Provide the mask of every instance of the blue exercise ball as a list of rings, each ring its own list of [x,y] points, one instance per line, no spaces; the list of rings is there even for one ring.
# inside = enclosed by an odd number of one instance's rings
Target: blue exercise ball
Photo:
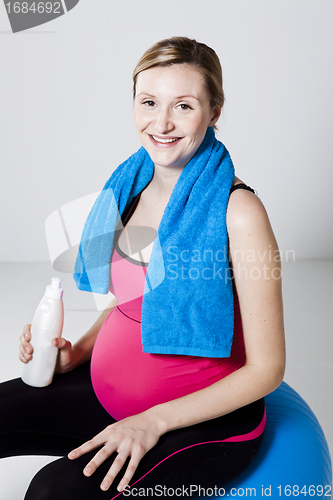
[[[239,499],[243,498],[271,498],[278,499],[283,498],[308,500],[321,498],[330,500],[332,491],[332,474],[331,461],[328,446],[322,429],[316,417],[305,401],[287,383],[283,382],[278,389],[265,397],[267,416],[267,423],[261,448],[253,461],[247,469],[233,481],[226,485],[224,497]]]

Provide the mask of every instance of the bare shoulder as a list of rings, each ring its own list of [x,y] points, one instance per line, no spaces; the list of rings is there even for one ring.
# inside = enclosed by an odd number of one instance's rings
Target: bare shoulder
[[[229,242],[230,260],[234,265],[239,258],[239,251],[243,255],[268,255],[272,252],[277,255],[279,251],[278,246],[266,209],[258,196],[250,191],[243,189],[237,189],[231,193],[227,211],[227,227]],[[253,259],[254,266],[257,259]],[[266,264],[271,266],[271,263]]]
[[[258,196],[250,191],[245,189],[237,189],[231,193],[229,200],[227,211],[227,227],[230,238],[236,237],[240,234],[244,236],[245,234],[249,236],[254,233],[271,231],[271,226],[267,212],[263,204]],[[237,180],[234,185],[242,183],[242,181]]]

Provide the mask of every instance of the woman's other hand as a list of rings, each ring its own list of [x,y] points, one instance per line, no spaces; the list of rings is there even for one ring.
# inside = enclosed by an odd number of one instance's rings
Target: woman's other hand
[[[58,348],[59,352],[55,369],[55,373],[61,374],[70,371],[73,367],[73,355],[71,342],[70,342],[63,338],[55,338],[51,341],[53,345]],[[23,333],[20,338],[19,355],[20,362],[27,363],[32,359],[33,352],[33,348],[30,342],[31,340],[31,325],[29,324],[24,326]]]
[[[115,452],[118,453],[101,484],[101,489],[106,491],[111,485],[128,458],[130,459],[124,475],[121,479],[117,486],[118,491],[122,491],[129,483],[135,472],[141,459],[150,449],[154,447],[163,433],[158,428],[157,422],[148,416],[148,412],[144,412],[137,415],[131,416],[112,424],[105,429],[91,440],[85,443],[78,448],[69,453],[68,458],[75,459],[103,445],[103,447],[96,454],[92,460],[88,463],[83,472],[87,476],[91,476],[102,463]]]

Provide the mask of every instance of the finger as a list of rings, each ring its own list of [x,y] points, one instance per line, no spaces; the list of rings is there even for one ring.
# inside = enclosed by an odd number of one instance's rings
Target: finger
[[[30,357],[21,356],[23,355],[20,352],[19,357],[18,355],[20,361],[24,363],[25,363],[29,362],[32,358],[31,354]]]
[[[64,339],[53,339],[53,343],[58,349],[60,355],[58,359],[56,364],[55,373],[64,373],[70,369],[72,360],[72,346],[71,342],[67,341]]]
[[[32,347],[29,341],[26,341],[24,337],[22,336],[20,339],[20,346],[22,346],[24,350],[27,348],[28,348]]]
[[[29,346],[29,345],[25,347],[21,345],[19,347],[20,352],[20,356],[24,359],[26,360],[30,360],[32,358],[32,354],[33,350],[31,346]]]
[[[32,325],[28,324],[24,326],[23,332],[23,336],[27,341],[31,340],[31,326]]]
[[[29,346],[30,344],[31,336],[31,332],[29,328],[27,328],[31,325],[27,325],[25,326],[22,334],[20,337],[20,344],[21,344],[25,347]]]
[[[101,489],[104,491],[108,490],[117,475],[124,465],[128,457],[127,453],[119,453],[115,459],[107,474],[104,478],[101,484]]]
[[[29,361],[32,357],[33,348],[32,348],[31,344],[25,341],[23,341],[19,346],[19,359],[24,362],[25,362]]]
[[[73,450],[68,454],[68,458],[70,459],[74,459],[78,458],[84,454],[95,449],[100,446],[104,444],[105,440],[103,440],[100,436],[100,434],[96,435],[93,439],[86,442],[84,444],[77,448]]]
[[[24,354],[27,352],[25,348],[21,343],[19,346],[20,355],[21,354],[24,358]]]
[[[136,455],[134,452],[130,460],[127,468],[123,477],[117,487],[118,492],[119,491],[123,491],[124,488],[128,485],[134,474],[138,466],[140,461],[145,453],[138,452]]]
[[[96,470],[105,460],[111,456],[114,451],[116,451],[116,447],[117,446],[113,447],[109,445],[107,446],[103,446],[99,451],[87,465],[83,471],[86,476],[89,476],[93,474]],[[115,462],[117,466],[120,461],[119,458],[119,454],[115,459],[113,465]],[[121,462],[120,469],[126,459],[126,456],[123,462]],[[112,465],[111,469],[114,466]]]
[[[22,351],[22,352],[26,352],[31,353],[33,352],[33,348],[30,342],[24,341],[22,342],[21,342],[19,346]]]
[[[30,345],[31,345],[29,339],[28,341],[23,333],[22,336],[20,338],[20,345],[24,345],[22,346],[26,347]]]
[[[59,349],[63,350],[70,349],[71,349],[71,342],[70,342],[65,339],[61,337],[59,338],[54,338],[52,341],[53,345]]]

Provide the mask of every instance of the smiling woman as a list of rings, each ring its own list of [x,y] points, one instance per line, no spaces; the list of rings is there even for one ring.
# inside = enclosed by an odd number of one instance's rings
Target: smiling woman
[[[159,66],[143,71],[137,76],[136,89],[137,93],[134,102],[134,117],[137,130],[142,144],[159,170],[163,171],[163,167],[169,171],[172,166],[172,172],[180,174],[184,167],[197,151],[204,138],[208,127],[214,125],[220,116],[221,109],[218,105],[211,109],[209,96],[205,90],[205,81],[203,76],[194,66],[187,64],[177,65],[163,67]]]
[[[270,258],[279,250],[265,209],[253,191],[236,177],[229,153],[213,132],[224,102],[221,66],[216,53],[204,44],[182,37],[176,37],[156,43],[142,56],[134,72],[134,121],[143,147],[114,171],[88,217],[83,233],[74,276],[79,289],[106,294],[110,289],[119,301],[117,306],[102,313],[101,317],[73,347],[64,339],[53,340],[59,351],[56,376],[51,386],[37,391],[16,380],[0,384],[2,456],[37,453],[66,456],[49,464],[34,477],[26,494],[25,500],[97,500],[128,494],[134,484],[153,498],[169,498],[172,490],[178,498],[187,496],[186,490],[193,484],[204,488],[221,487],[239,475],[254,459],[260,447],[266,422],[264,396],[280,386],[285,368],[285,353],[280,273],[274,280],[271,271],[281,266]],[[27,324],[21,337],[20,360],[27,364],[33,355],[30,328]],[[195,252],[215,258],[195,260],[195,274],[190,257]],[[171,270],[167,264],[171,253],[182,256]],[[239,256],[250,254],[261,259],[244,259],[238,273]],[[259,265],[267,271],[259,276],[255,272]]]

